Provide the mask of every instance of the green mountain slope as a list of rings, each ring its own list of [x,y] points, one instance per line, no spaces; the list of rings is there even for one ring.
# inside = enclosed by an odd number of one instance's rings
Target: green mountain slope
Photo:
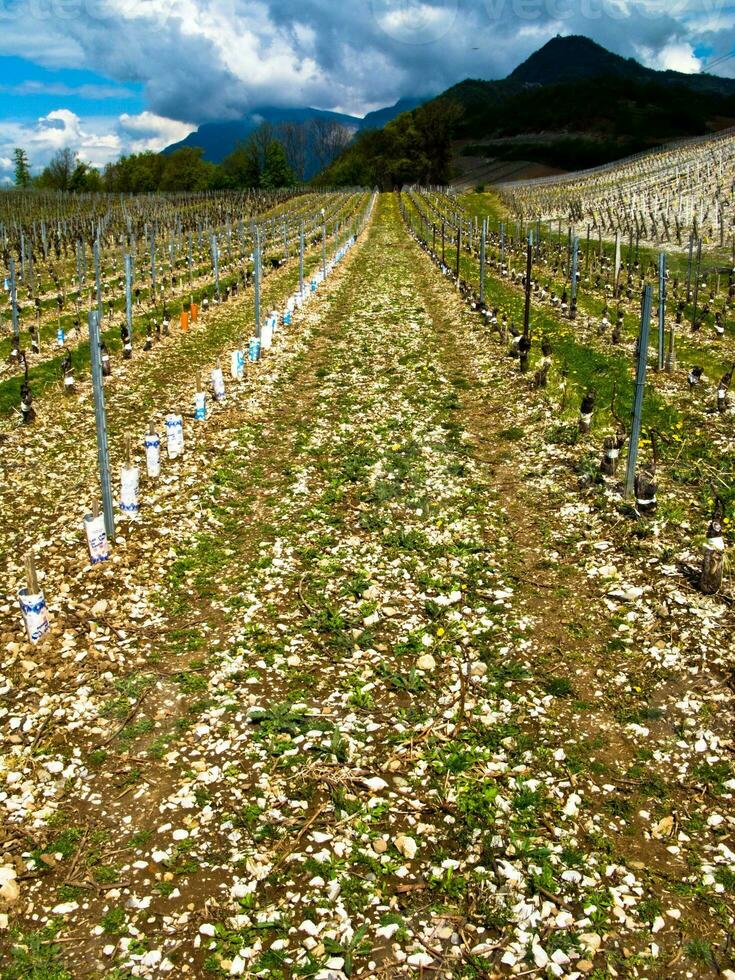
[[[417,111],[426,113],[433,106],[455,106],[455,115],[450,138],[469,142],[464,153],[504,160],[524,160],[568,170],[598,165],[676,139],[700,135],[735,124],[735,79],[653,70],[608,51],[584,36],[555,37],[502,80],[492,81],[469,79],[455,85]],[[324,176],[339,181],[350,175],[369,174],[384,187],[402,176],[407,181],[419,180],[426,169],[419,146],[416,167],[408,166],[402,133],[410,131],[420,117],[414,112],[399,117],[385,127],[383,145],[373,140],[357,140]]]

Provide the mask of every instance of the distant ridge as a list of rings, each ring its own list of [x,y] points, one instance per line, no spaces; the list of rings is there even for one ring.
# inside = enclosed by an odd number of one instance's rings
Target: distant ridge
[[[380,129],[401,113],[414,109],[425,100],[405,97],[393,105],[370,112],[364,118],[355,116],[307,107],[284,108],[267,106],[254,108],[247,116],[239,120],[205,123],[184,139],[165,148],[162,153],[169,154],[182,147],[197,147],[202,149],[204,159],[214,163],[221,163],[234,149],[237,144],[254,132],[263,121],[276,125],[280,123],[304,123],[314,119],[330,120],[356,132],[366,129]],[[313,168],[307,168],[307,178],[313,176]]]
[[[735,94],[735,80],[706,74],[688,74],[669,70],[659,71],[645,67],[632,58],[624,58],[606,49],[589,38],[581,35],[555,36],[515,69],[507,78],[508,82],[526,85],[548,85],[600,77],[615,77],[636,81],[649,81],[667,84],[682,85],[693,90],[721,94]]]
[[[586,36],[554,36],[501,81],[468,79],[448,89],[441,97],[460,105],[463,114],[454,136],[469,142],[462,151],[473,158],[487,157],[497,160],[524,160],[563,170],[575,170],[600,165],[674,140],[702,135],[735,125],[735,80],[718,76],[654,70],[609,51]]]
[[[677,140],[702,136],[735,126],[735,79],[647,68],[632,58],[625,58],[580,35],[553,37],[501,80],[465,79],[411,113],[388,122],[377,140],[367,140],[362,135],[317,177],[320,183],[373,183],[387,187],[421,181],[436,160],[451,157],[451,165],[437,167],[444,180],[474,181],[473,186],[494,180],[493,174],[519,172],[532,176],[596,167]],[[439,120],[451,120],[438,139],[432,136]]]

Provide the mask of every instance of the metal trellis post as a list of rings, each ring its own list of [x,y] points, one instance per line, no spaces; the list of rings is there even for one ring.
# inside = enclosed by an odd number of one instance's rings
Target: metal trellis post
[[[658,320],[658,370],[662,371],[664,367],[665,351],[664,353],[665,339],[666,292],[666,254],[662,251],[659,255],[659,297]]]
[[[647,363],[649,335],[653,293],[651,284],[645,286],[643,297],[642,312],[638,348],[638,361],[630,440],[626,475],[625,494],[626,499],[631,497],[634,491],[635,479],[642,418],[643,399],[644,395]]]
[[[113,543],[115,539],[114,511],[111,486],[109,453],[107,435],[101,354],[100,345],[99,318],[95,311],[90,311],[88,319],[92,375],[98,455],[98,461],[105,527],[108,539]]]
[[[125,290],[126,312],[126,321],[129,333],[129,339],[132,344],[132,328],[133,324],[132,317],[132,258],[129,254],[125,254]]]
[[[255,241],[254,266],[254,295],[255,317],[255,337],[261,338],[261,313],[260,309],[261,293],[261,251],[259,230],[256,230]]]
[[[485,272],[486,250],[487,220],[485,217],[482,222],[480,248],[480,302],[484,304],[485,294]]]

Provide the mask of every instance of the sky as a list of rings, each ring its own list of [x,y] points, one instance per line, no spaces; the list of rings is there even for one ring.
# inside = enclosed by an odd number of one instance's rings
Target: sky
[[[0,183],[10,181],[13,147],[24,146],[36,173],[60,147],[71,146],[86,161],[100,167],[124,153],[157,150],[184,137],[205,121],[242,118],[260,105],[311,106],[359,115],[406,97],[430,96],[465,78],[500,78],[556,34],[585,34],[611,50],[652,67],[698,72],[735,50],[735,1],[725,0],[340,0],[0,0]],[[717,63],[713,73],[735,77],[735,57]]]

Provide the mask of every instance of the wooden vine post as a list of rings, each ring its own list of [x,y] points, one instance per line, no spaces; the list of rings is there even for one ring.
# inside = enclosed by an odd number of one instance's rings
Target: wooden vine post
[[[39,592],[39,587],[33,554],[30,552],[26,555],[25,562],[26,584],[31,595],[37,595]]]
[[[520,363],[520,369],[522,373],[528,372],[530,351],[532,344],[530,334],[530,318],[532,283],[532,273],[533,253],[532,236],[529,236],[527,244],[525,289],[524,322],[523,333],[519,341]]]
[[[722,523],[724,515],[724,508],[720,499],[716,497],[713,515],[707,530],[706,535],[700,581],[700,590],[706,595],[715,595],[721,590],[723,576],[725,552]]]

